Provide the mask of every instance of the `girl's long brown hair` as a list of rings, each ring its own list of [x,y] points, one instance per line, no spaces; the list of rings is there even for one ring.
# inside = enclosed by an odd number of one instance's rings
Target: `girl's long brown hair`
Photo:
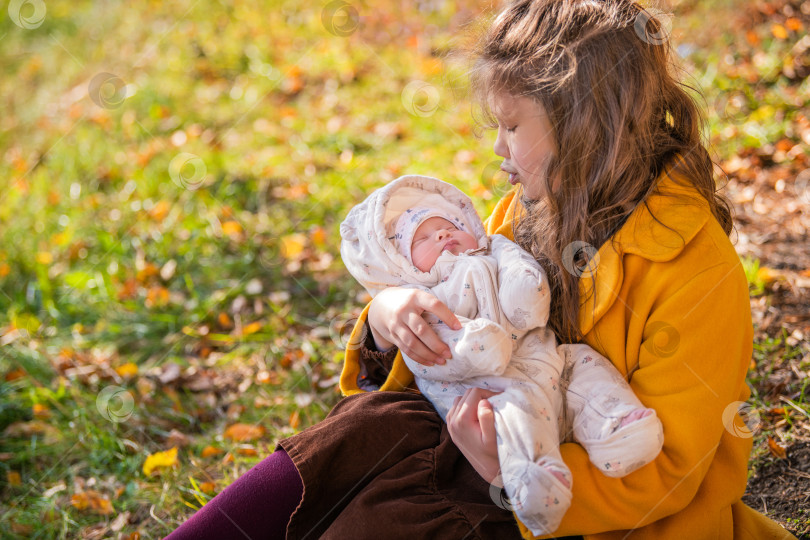
[[[550,161],[545,181],[546,198],[539,201],[522,201],[527,210],[514,226],[515,240],[537,258],[548,274],[552,299],[549,326],[564,343],[583,339],[578,324],[580,301],[577,273],[570,270],[578,261],[564,261],[567,246],[589,244],[595,251],[615,233],[634,209],[655,189],[655,181],[668,165],[681,176],[689,179],[709,204],[713,214],[728,235],[733,223],[727,201],[716,192],[711,158],[702,143],[701,133],[705,120],[686,86],[677,80],[664,24],[631,0],[519,0],[507,5],[472,48],[471,87],[487,127],[498,126],[491,109],[494,96],[500,93],[530,97],[543,107],[550,119],[556,141],[556,157]],[[552,192],[552,184],[562,188]]]

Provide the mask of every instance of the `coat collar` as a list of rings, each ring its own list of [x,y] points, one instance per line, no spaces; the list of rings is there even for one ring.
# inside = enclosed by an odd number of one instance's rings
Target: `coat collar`
[[[709,205],[689,181],[681,178],[668,170],[659,177],[656,190],[637,206],[620,229],[600,247],[579,280],[580,298],[585,299],[579,310],[578,319],[580,330],[585,336],[591,331],[597,322],[608,310],[617,298],[623,279],[622,257],[626,254],[633,254],[652,261],[665,262],[675,258],[703,227],[712,214]]]

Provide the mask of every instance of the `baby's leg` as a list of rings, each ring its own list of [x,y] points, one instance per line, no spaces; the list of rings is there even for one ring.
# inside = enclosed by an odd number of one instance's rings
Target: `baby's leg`
[[[562,460],[559,448],[557,412],[560,406],[561,395],[559,391],[541,387],[524,378],[510,368],[507,373],[517,375],[502,393],[489,398],[494,410],[502,481],[514,511],[525,525],[535,534],[547,534],[555,531],[570,504],[572,478],[569,470]]]
[[[431,327],[438,335],[441,340],[449,346],[452,352],[452,358],[442,365],[424,366],[403,355],[406,364],[416,377],[437,381],[457,381],[482,376],[498,376],[503,372],[509,362],[512,351],[512,342],[511,335],[495,322],[481,318],[471,320],[457,317],[462,324],[461,330],[454,330],[438,320],[429,321]]]
[[[565,359],[570,374],[566,396],[566,411],[574,437],[586,450],[592,463],[607,476],[622,477],[650,462],[657,456],[663,446],[663,433],[661,423],[653,409],[645,408],[621,375],[608,360],[586,345],[561,345],[557,348]]]

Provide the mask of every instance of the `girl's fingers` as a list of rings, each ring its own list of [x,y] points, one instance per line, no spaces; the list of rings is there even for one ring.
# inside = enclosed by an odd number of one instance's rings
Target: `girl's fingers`
[[[412,312],[406,315],[406,319],[400,323],[400,349],[411,358],[424,365],[445,364],[445,358],[450,357],[450,348],[442,342],[431,327],[420,314]]]
[[[491,444],[497,440],[496,435],[494,411],[490,402],[486,399],[483,399],[478,402],[478,420],[481,428],[482,440],[485,446]]]
[[[418,363],[427,366],[432,366],[435,364],[436,356],[408,327],[404,327],[401,332],[397,337],[399,342],[395,343],[402,353]]]
[[[443,303],[433,296],[427,293],[423,296],[419,296],[417,301],[419,306],[426,311],[435,315],[443,322],[452,329],[457,330],[461,329],[461,324],[455,314]]]

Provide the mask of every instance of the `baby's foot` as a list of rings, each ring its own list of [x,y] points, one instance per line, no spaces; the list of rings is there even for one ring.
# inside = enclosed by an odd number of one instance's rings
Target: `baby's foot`
[[[630,424],[635,421],[650,415],[653,413],[652,409],[635,409],[629,413],[629,414],[622,418],[619,427],[624,427]]]

